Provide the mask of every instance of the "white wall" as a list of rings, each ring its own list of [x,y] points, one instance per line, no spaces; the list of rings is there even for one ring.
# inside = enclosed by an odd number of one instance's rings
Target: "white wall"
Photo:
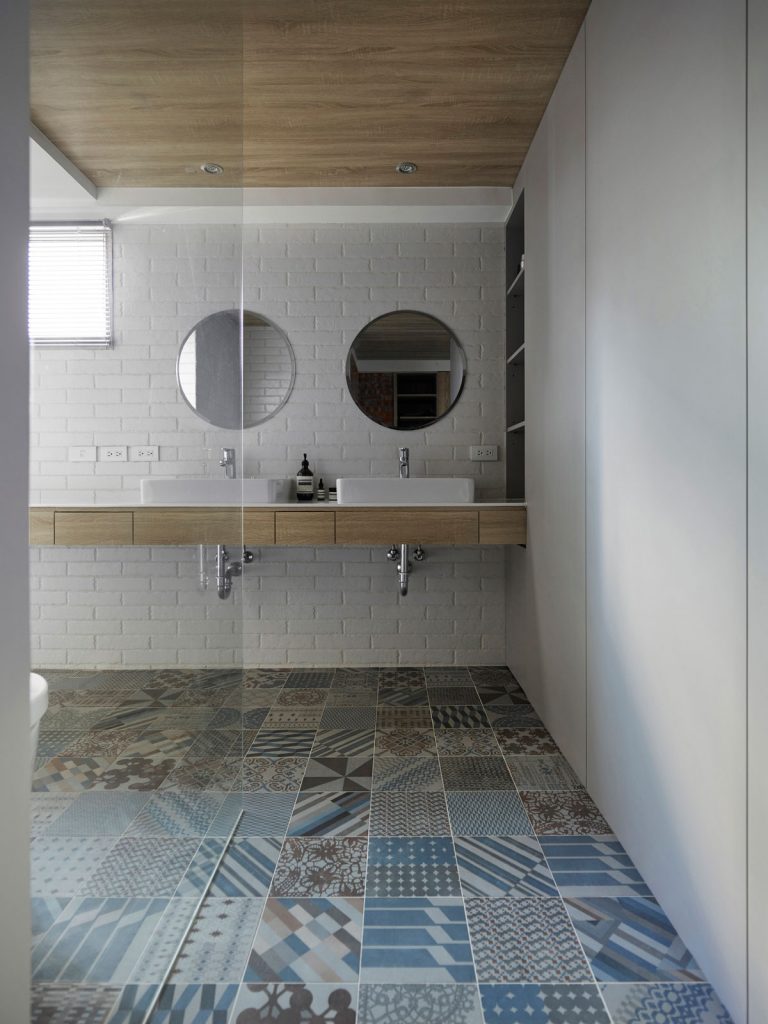
[[[3,1020],[20,1024],[29,1020],[30,941],[28,844],[29,762],[29,647],[26,516],[28,480],[28,349],[26,339],[26,255],[28,187],[27,3],[22,0],[0,6],[0,135],[3,141],[3,173],[0,177],[0,209],[3,213],[0,241],[0,434],[5,441],[0,451],[0,647],[2,654],[0,736],[0,819],[0,920],[5,923],[0,936],[0,986]]]
[[[115,349],[110,351],[35,352],[33,359],[33,501],[76,504],[138,499],[138,480],[144,475],[219,474],[218,448],[239,443],[239,433],[211,428],[194,416],[177,392],[174,369],[179,343],[197,319],[233,304],[238,292],[242,245],[246,307],[267,316],[285,331],[297,355],[296,387],[288,403],[271,421],[243,433],[245,475],[294,476],[304,450],[326,485],[340,475],[395,474],[398,445],[409,444],[414,474],[474,476],[480,497],[503,495],[503,462],[469,463],[468,445],[501,442],[503,435],[503,228],[499,225],[354,225],[300,226],[200,226],[115,226]],[[503,564],[496,549],[428,549],[428,559],[414,571],[408,598],[399,599],[393,568],[380,548],[262,550],[244,582],[242,613],[197,590],[196,549],[35,549],[32,554],[34,662],[41,666],[102,667],[107,665],[292,664],[492,664],[504,661]],[[440,317],[456,331],[469,360],[466,386],[454,411],[429,429],[405,434],[374,425],[361,414],[343,383],[347,351],[358,331],[374,317],[396,308],[419,308]],[[160,463],[67,463],[68,445],[159,444]]]

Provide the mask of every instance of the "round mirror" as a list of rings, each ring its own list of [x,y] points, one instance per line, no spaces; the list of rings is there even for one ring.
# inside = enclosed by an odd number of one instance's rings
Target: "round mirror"
[[[295,376],[295,360],[292,348],[285,334],[264,316],[245,310],[242,317],[243,346],[242,371],[240,345],[241,320],[239,310],[216,312],[197,323],[182,342],[177,363],[177,378],[182,395],[188,404],[202,419],[216,426],[234,429],[252,427],[270,418],[285,404],[292,390]]]
[[[351,346],[347,361],[346,374],[349,391],[360,410],[377,424],[399,430],[421,429],[437,421],[453,407],[460,396],[466,374],[466,361],[463,349],[453,332],[438,319],[425,313],[404,310],[386,314],[374,320],[361,330]]]

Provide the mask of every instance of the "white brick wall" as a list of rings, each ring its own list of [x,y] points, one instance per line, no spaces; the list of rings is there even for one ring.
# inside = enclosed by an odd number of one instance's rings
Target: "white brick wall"
[[[294,476],[304,450],[326,484],[340,475],[394,474],[397,447],[406,439],[415,475],[474,475],[479,496],[503,495],[503,463],[469,463],[469,444],[503,443],[503,236],[499,225],[115,226],[115,349],[108,351],[33,352],[31,501],[41,503],[136,501],[141,476],[218,474],[218,448],[239,443],[239,433],[212,428],[196,418],[177,393],[175,367],[179,343],[198,318],[236,305],[243,262],[245,306],[270,318],[287,333],[296,353],[297,377],[291,400],[271,421],[243,433],[245,475]],[[37,664],[73,666],[211,664],[413,664],[490,663],[503,661],[503,571],[494,549],[439,549],[416,571],[408,599],[399,600],[393,568],[378,549],[263,550],[236,602],[220,602],[213,593],[198,595],[194,549],[40,549],[33,551],[33,614]],[[343,382],[347,350],[358,331],[372,318],[396,308],[416,308],[436,315],[454,329],[467,354],[469,376],[456,409],[428,430],[401,433],[373,424],[358,411]],[[69,445],[158,444],[159,463],[67,463]]]

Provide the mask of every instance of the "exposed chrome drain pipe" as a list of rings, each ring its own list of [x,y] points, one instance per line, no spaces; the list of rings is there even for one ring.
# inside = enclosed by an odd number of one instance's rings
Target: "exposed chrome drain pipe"
[[[388,551],[386,556],[389,561],[398,561],[396,568],[398,574],[399,590],[401,596],[407,596],[409,584],[409,574],[413,569],[413,565],[409,559],[410,546],[407,544],[400,544],[398,553],[398,546],[393,544]],[[420,544],[415,547],[413,554],[414,561],[421,562],[425,557],[425,552]]]
[[[231,561],[229,553],[225,545],[217,545],[215,559],[215,573],[217,594],[220,599],[225,600],[230,596],[232,589],[232,578],[242,576],[244,564],[250,564],[254,559],[254,554],[243,546],[241,561]],[[207,569],[207,554],[205,545],[199,545],[199,587],[202,592],[208,588],[209,576]]]

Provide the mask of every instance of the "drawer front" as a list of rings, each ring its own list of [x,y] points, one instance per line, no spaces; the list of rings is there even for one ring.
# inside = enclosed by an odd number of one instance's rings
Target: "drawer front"
[[[243,536],[245,544],[257,547],[275,545],[275,513],[267,511],[246,509],[243,514]]]
[[[276,515],[275,532],[275,541],[277,545],[298,546],[331,545],[335,543],[335,511],[278,511]]]
[[[59,545],[77,545],[81,546],[102,545],[120,546],[133,544],[133,512],[76,512],[56,511],[54,515],[54,544]]]
[[[479,543],[487,544],[525,545],[527,541],[527,510],[523,508],[510,508],[512,509],[479,510]]]
[[[30,509],[29,516],[29,543],[32,545],[54,545],[54,510],[46,508],[47,509]]]
[[[470,545],[478,543],[478,512],[473,510],[441,510],[388,508],[371,510],[349,509],[336,511],[336,543],[344,545],[368,545],[410,543],[449,545]]]
[[[196,509],[192,510],[164,508],[135,510],[134,537],[136,544],[184,545],[191,544],[225,544],[236,545],[242,543],[243,533],[243,517],[239,508],[215,509]]]

